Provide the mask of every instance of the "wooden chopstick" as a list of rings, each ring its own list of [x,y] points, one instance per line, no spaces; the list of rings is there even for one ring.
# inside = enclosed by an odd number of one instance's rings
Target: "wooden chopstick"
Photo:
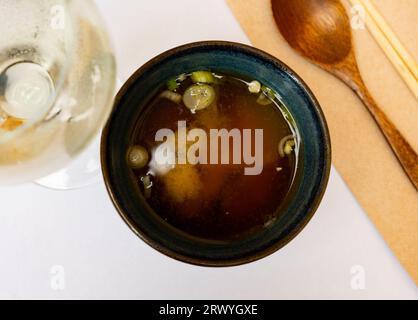
[[[349,0],[352,5],[361,5],[365,10],[368,16],[366,20],[366,24],[369,30],[395,68],[401,76],[417,99],[418,99],[418,66],[413,58],[399,40],[384,19],[373,5],[370,0]]]
[[[380,29],[385,35],[388,40],[392,46],[401,58],[405,63],[416,79],[418,80],[418,65],[408,51],[403,45],[394,33],[385,20],[380,14],[370,0],[359,0],[363,5],[371,17],[376,23]]]

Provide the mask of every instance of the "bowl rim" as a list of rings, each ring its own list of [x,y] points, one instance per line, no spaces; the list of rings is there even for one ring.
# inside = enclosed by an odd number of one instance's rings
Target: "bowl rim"
[[[230,267],[237,266],[257,261],[270,255],[282,248],[297,236],[306,226],[316,212],[322,200],[326,190],[330,176],[332,152],[331,149],[331,140],[327,123],[323,112],[318,101],[309,87],[294,70],[277,58],[260,49],[245,44],[229,41],[210,40],[189,43],[172,48],[157,55],[137,69],[122,86],[115,97],[111,113],[102,132],[100,147],[100,155],[103,179],[108,193],[115,208],[119,215],[129,228],[141,239],[152,248],[169,257],[181,262],[198,266],[207,267]],[[217,49],[221,48],[233,50],[237,49],[271,62],[277,65],[292,78],[305,93],[311,101],[314,109],[318,116],[318,122],[324,133],[324,165],[322,178],[318,184],[318,188],[314,200],[310,203],[310,207],[304,218],[286,237],[282,238],[263,249],[252,254],[242,257],[227,259],[209,259],[193,257],[180,253],[174,251],[167,247],[162,245],[147,235],[125,212],[121,204],[114,194],[111,183],[109,167],[106,160],[107,152],[108,135],[113,116],[116,111],[118,106],[125,95],[140,76],[159,62],[179,53],[204,47]]]

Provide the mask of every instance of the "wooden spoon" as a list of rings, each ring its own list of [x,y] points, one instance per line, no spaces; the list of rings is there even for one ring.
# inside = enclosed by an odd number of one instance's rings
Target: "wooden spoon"
[[[272,7],[274,18],[281,33],[290,46],[312,62],[339,78],[351,88],[363,102],[375,120],[415,188],[418,190],[418,158],[417,154],[395,126],[378,106],[367,89],[361,75],[357,64],[353,47],[349,19],[344,7],[338,0],[272,0]]]

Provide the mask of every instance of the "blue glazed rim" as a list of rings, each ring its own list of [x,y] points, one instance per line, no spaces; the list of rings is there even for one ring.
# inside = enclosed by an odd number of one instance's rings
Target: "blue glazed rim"
[[[184,45],[167,51],[152,59],[136,71],[123,86],[116,97],[113,110],[102,135],[101,150],[102,171],[107,190],[119,214],[133,232],[149,245],[164,254],[178,260],[196,265],[217,267],[238,265],[251,262],[267,256],[281,248],[294,238],[306,225],[312,217],[320,204],[328,182],[331,164],[331,146],[328,128],[320,106],[310,89],[298,75],[286,65],[274,57],[260,50],[243,44],[223,41],[203,41]],[[169,225],[155,214],[143,198],[138,196],[138,184],[134,183],[130,171],[125,164],[126,159],[125,155],[132,137],[136,122],[147,103],[164,82],[176,75],[204,69],[259,80],[280,94],[296,122],[302,142],[300,153],[299,173],[290,191],[291,195],[281,210],[281,214],[272,225],[260,232],[242,240],[232,241],[210,241],[197,238],[186,234]]]

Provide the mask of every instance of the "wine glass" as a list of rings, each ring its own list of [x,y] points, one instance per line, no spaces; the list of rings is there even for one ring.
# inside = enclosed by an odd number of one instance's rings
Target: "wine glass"
[[[32,0],[28,1],[2,0],[0,6],[0,185],[8,185],[37,180],[44,186],[60,189],[69,189],[85,185],[97,179],[100,172],[97,144],[90,145],[106,121],[110,112],[115,89],[116,73],[115,60],[108,35],[97,9],[92,0]]]

